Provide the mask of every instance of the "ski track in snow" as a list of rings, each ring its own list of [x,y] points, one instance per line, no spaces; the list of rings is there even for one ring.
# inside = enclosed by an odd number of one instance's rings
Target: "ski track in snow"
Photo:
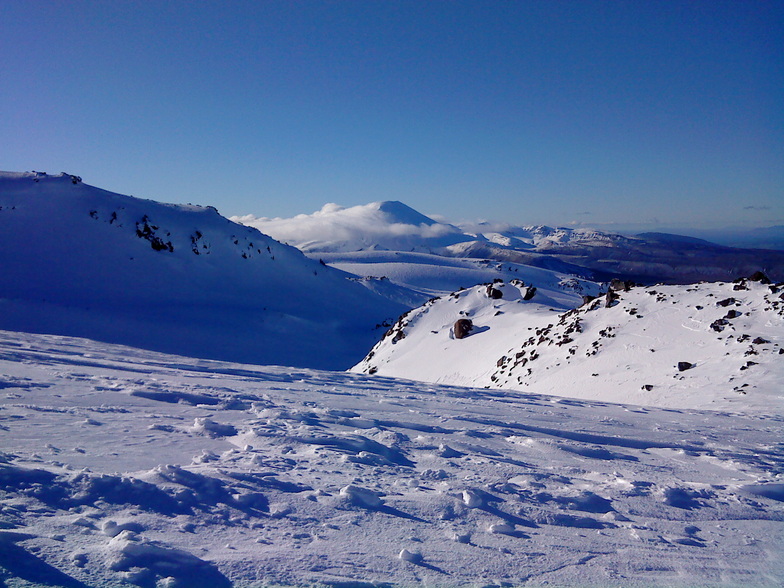
[[[345,373],[234,364],[174,356],[71,338],[0,331],[0,585],[103,586],[125,582],[141,586],[397,585],[470,586],[536,585],[625,586],[779,586],[784,579],[784,420],[783,416],[628,406],[499,390],[461,388]]]

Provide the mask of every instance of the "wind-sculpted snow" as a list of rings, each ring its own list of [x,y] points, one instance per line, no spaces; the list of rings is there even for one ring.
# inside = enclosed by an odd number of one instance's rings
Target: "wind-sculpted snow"
[[[784,286],[744,278],[733,283],[704,283],[688,286],[630,287],[620,281],[617,289],[565,312],[555,309],[552,301],[538,292],[526,302],[518,282],[479,286],[428,302],[402,316],[353,371],[434,382],[523,390],[539,393],[660,406],[782,412],[784,398]],[[472,329],[466,338],[455,337],[455,321],[471,320]],[[488,287],[494,289],[499,297],[488,296]]]
[[[453,387],[361,375],[277,367],[260,367],[178,357],[77,339],[1,331],[0,348],[0,579],[5,585],[110,586],[465,586],[779,586],[784,580],[784,444],[784,415],[773,405],[763,414],[637,407],[512,391]]]
[[[407,307],[370,291],[344,273],[306,258],[302,253],[252,229],[229,221],[211,207],[169,205],[108,192],[85,184],[77,176],[0,172],[0,328],[78,336],[192,356],[261,363],[344,369],[357,362],[378,337],[375,326],[394,319]]]

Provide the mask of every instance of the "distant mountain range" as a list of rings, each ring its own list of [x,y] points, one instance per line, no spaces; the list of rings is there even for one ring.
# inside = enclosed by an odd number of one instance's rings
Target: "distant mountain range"
[[[584,278],[603,281],[616,277],[647,283],[690,283],[702,280],[729,280],[761,270],[775,280],[784,279],[784,251],[732,248],[696,238],[662,233],[647,233],[629,236],[581,228],[555,228],[544,226],[521,227],[483,223],[470,226],[458,226],[433,220],[400,202],[378,202],[344,209],[331,203],[312,215],[302,215],[289,219],[271,219],[248,216],[233,218],[239,222],[252,226],[315,257],[320,254],[381,250],[422,252],[452,257],[483,259],[522,264],[576,274]]]
[[[710,230],[694,230],[688,231],[692,236],[701,238],[719,244],[733,247],[763,249],[784,250],[784,225],[777,225],[752,229],[728,227],[724,229]]]

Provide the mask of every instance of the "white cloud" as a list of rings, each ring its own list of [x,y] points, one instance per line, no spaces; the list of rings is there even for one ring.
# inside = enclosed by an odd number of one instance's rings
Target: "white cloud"
[[[309,251],[326,250],[354,250],[375,247],[404,250],[423,247],[438,247],[464,240],[461,230],[452,225],[437,222],[400,203],[375,202],[370,204],[346,208],[334,203],[327,203],[319,210],[310,215],[302,214],[289,219],[258,217],[247,215],[232,217],[233,221],[254,227],[276,239]]]

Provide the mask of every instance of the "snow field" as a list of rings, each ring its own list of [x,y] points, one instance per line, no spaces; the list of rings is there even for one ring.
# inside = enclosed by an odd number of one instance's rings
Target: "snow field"
[[[9,586],[31,583],[63,585],[234,586],[378,584],[456,586],[519,585],[642,586],[778,586],[782,579],[784,461],[781,444],[784,422],[781,413],[755,414],[629,406],[508,391],[454,387],[351,374],[278,367],[262,367],[186,358],[58,336],[0,332],[0,543],[0,578]]]

